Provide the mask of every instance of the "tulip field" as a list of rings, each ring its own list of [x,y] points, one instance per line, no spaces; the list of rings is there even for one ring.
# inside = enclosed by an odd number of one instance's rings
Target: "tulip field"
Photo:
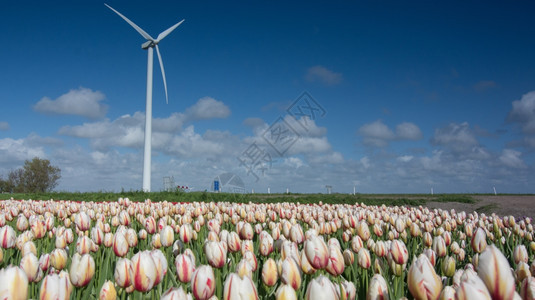
[[[131,201],[126,197],[112,202],[82,202],[62,200],[0,200],[0,299],[298,299],[535,299],[535,247],[532,219],[507,216],[412,206],[350,204],[296,203],[169,202]]]

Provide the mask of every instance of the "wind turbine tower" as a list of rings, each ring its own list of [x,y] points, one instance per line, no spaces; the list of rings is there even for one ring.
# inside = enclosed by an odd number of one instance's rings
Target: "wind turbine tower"
[[[144,153],[143,176],[143,191],[150,192],[151,188],[151,144],[152,122],[152,94],[153,72],[153,49],[156,48],[157,55],[162,75],[166,98],[166,103],[168,103],[168,98],[166,80],[162,58],[158,47],[158,43],[180,25],[184,20],[177,23],[166,30],[160,33],[156,39],[153,38],[142,29],[126,17],[110,6],[106,4],[105,5],[122,18],[147,40],[146,42],[141,45],[142,49],[148,50],[147,71],[146,109],[144,141]]]

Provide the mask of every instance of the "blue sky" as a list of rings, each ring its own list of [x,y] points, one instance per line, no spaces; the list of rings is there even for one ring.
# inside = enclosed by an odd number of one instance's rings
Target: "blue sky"
[[[363,193],[428,193],[432,187],[436,193],[493,192],[534,193],[535,176],[535,28],[532,21],[534,2],[481,2],[377,1],[237,2],[113,1],[106,2],[154,36],[183,19],[187,20],[159,44],[165,68],[170,102],[166,105],[164,90],[156,54],[154,64],[152,190],[162,190],[164,176],[173,176],[176,184],[207,190],[216,175],[229,172],[243,179],[247,190],[281,192],[326,192],[325,185],[332,185],[334,192],[350,193],[355,188]],[[0,121],[0,176],[20,166],[35,156],[47,159],[63,171],[58,191],[141,190],[147,54],[141,47],[144,38],[99,1],[26,1],[0,4],[0,25],[3,29],[1,88],[2,117]],[[274,130],[290,133],[278,140]],[[316,114],[307,113],[306,103],[315,110]]]

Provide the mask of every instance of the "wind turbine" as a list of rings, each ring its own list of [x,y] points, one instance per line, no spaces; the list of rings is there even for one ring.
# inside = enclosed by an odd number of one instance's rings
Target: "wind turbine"
[[[152,94],[153,72],[153,48],[156,48],[158,58],[163,80],[166,98],[166,103],[168,103],[168,97],[165,73],[161,55],[158,47],[158,43],[180,25],[184,20],[177,23],[166,30],[160,33],[156,39],[152,38],[150,35],[126,17],[110,6],[106,4],[105,5],[118,15],[134,28],[139,33],[144,37],[147,41],[141,45],[142,49],[148,50],[147,71],[146,109],[144,145],[143,185],[143,191],[150,192],[151,188],[151,142],[152,120]]]

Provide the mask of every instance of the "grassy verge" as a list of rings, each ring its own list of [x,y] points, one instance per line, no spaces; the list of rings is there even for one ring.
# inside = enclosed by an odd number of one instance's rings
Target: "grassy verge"
[[[147,193],[140,191],[124,191],[119,193],[109,192],[89,192],[85,193],[77,192],[73,193],[67,192],[54,192],[34,194],[0,194],[0,200],[9,199],[12,197],[15,199],[27,199],[46,200],[50,199],[61,200],[88,201],[116,201],[120,197],[127,197],[132,201],[143,201],[150,198],[153,202],[165,201],[174,202],[210,202],[261,203],[296,202],[303,204],[313,204],[321,202],[328,204],[349,204],[362,203],[368,205],[396,205],[400,206],[405,205],[413,206],[424,205],[428,202],[450,202],[475,203],[476,201],[471,195],[459,194],[441,194],[437,195],[419,194],[359,194],[355,195],[347,194],[271,194],[241,194],[223,193],[193,192],[187,193],[179,191],[169,192],[153,192]]]

